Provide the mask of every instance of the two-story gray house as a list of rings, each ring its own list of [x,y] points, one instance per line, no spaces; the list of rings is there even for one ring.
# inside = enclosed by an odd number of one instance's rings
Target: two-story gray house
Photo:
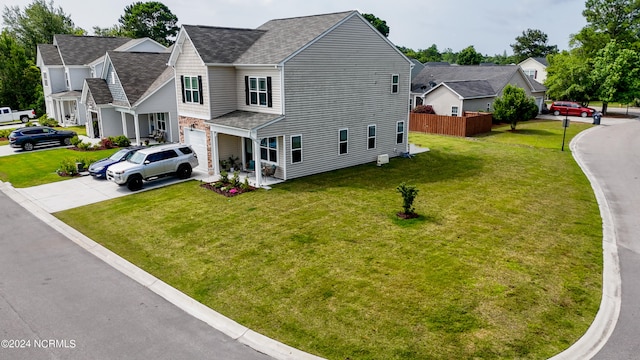
[[[393,157],[408,150],[407,140],[410,76],[412,63],[356,11],[273,20],[255,29],[246,29],[183,25],[179,33],[168,63],[175,69],[179,121],[181,140],[192,145],[198,155],[202,169],[216,175],[220,173],[220,161],[231,157],[239,159],[243,169],[255,170],[257,186],[263,185],[261,167],[275,168],[275,177],[285,180],[376,161],[380,155]]]

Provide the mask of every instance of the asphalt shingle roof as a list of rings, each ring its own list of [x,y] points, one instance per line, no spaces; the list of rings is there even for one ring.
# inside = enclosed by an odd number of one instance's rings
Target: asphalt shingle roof
[[[355,11],[272,20],[255,29],[242,29],[204,26],[182,25],[204,62],[208,64],[277,64],[306,45]]]
[[[57,47],[51,44],[38,44],[38,49],[40,53],[44,66],[64,65],[60,57]]]
[[[113,98],[108,86],[105,80],[100,78],[87,78],[85,80],[89,89],[94,100],[97,105],[104,105],[113,102]]]
[[[519,65],[487,66],[427,66],[412,80],[411,90],[414,92],[426,92],[431,88],[430,82],[437,84],[445,81],[449,86],[449,82],[460,81],[458,82],[484,80],[489,84],[493,92],[485,95],[495,95],[498,91],[504,87],[519,69]],[[490,89],[483,85],[484,91]],[[466,84],[459,84],[462,86]]]
[[[277,115],[271,114],[236,110],[205,122],[207,123],[219,125],[223,125],[236,128],[251,130],[268,123],[278,118],[282,117],[282,115]]]
[[[160,76],[164,74],[167,69],[167,63],[170,53],[125,52],[108,51],[107,53],[124,90],[130,105],[135,104],[148,90]]]
[[[547,61],[546,57],[534,57],[534,61],[535,60],[541,64],[545,66],[547,66],[549,65]]]
[[[465,98],[475,98],[495,95],[497,92],[491,85],[488,81],[484,80],[472,80],[468,81],[457,81],[445,82],[446,85],[458,94]]]
[[[54,36],[54,43],[58,49],[64,65],[86,65],[105,55],[106,52],[121,46],[131,40],[131,38],[117,37],[84,36],[66,35],[62,35],[58,34]]]

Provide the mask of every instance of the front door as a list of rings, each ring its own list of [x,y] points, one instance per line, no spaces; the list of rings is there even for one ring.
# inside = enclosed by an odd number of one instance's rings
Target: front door
[[[253,143],[252,139],[248,138],[244,138],[244,159],[243,163],[246,164],[245,167],[246,170],[255,170],[254,158],[253,147]],[[251,166],[253,163],[254,167],[252,169]]]

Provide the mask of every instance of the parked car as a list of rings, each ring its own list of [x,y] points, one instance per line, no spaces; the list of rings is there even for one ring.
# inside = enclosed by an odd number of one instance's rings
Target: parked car
[[[77,136],[77,133],[73,131],[63,130],[58,130],[48,127],[39,126],[37,127],[26,127],[14,130],[10,133],[9,138],[10,146],[16,148],[21,148],[26,151],[30,151],[34,149],[35,146],[48,145],[59,145],[70,146],[72,137]]]
[[[91,175],[96,178],[106,178],[106,172],[108,167],[116,163],[124,161],[128,159],[137,151],[144,147],[140,146],[130,147],[121,149],[116,152],[109,157],[108,158],[104,158],[95,162],[90,165],[88,170]]]
[[[128,189],[133,191],[141,189],[143,185],[143,180],[151,180],[162,177],[176,175],[182,179],[190,178],[193,168],[198,166],[198,160],[196,155],[192,148],[188,145],[182,144],[168,144],[144,148],[137,151],[130,158],[125,161],[109,166],[106,173],[106,178],[120,185],[127,185]]]
[[[575,102],[561,101],[557,101],[553,102],[550,108],[550,112],[557,116],[560,115],[564,115],[579,116],[583,117],[592,116],[596,109],[585,107]]]
[[[13,110],[8,107],[0,107],[0,123],[9,122],[20,121],[23,123],[27,123],[31,119],[36,117],[35,111],[33,109],[20,111]]]

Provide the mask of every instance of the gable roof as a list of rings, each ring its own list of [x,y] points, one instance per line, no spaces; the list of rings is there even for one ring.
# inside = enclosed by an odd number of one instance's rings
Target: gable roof
[[[494,96],[497,92],[491,85],[487,80],[470,80],[466,81],[447,81],[440,84],[444,84],[453,91],[462,97],[466,99],[487,97]]]
[[[546,67],[549,65],[547,60],[546,57],[534,57],[533,59]]]
[[[170,53],[126,52],[125,52],[107,51],[108,60],[112,65],[123,88],[130,106],[134,104],[148,91],[151,86],[167,69],[167,63]]]
[[[113,102],[113,98],[109,88],[105,80],[100,78],[86,78],[85,81],[88,88],[94,101],[97,105],[104,105]]]
[[[73,65],[85,65],[90,63],[102,56],[108,51],[123,45],[131,40],[130,38],[118,37],[84,36],[68,35],[55,34],[54,37],[54,44],[57,48],[64,65],[68,66]]]
[[[41,58],[44,66],[59,66],[63,65],[63,63],[59,53],[57,47],[51,44],[37,44],[37,48]]]
[[[232,64],[266,32],[264,31],[249,29],[230,28],[206,26],[183,25],[183,28],[205,64]]]
[[[444,82],[483,80],[487,82],[493,91],[494,95],[507,84],[516,72],[521,68],[517,65],[487,66],[432,66],[426,65],[424,69],[412,80],[411,89],[412,92],[423,93],[432,88],[431,83],[437,84]],[[484,84],[482,89],[489,90]]]

